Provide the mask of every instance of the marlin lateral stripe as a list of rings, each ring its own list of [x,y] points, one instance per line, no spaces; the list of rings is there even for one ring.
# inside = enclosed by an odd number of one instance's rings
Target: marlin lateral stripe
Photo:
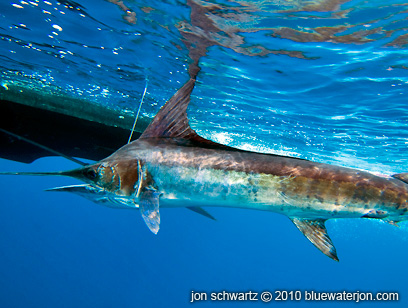
[[[140,209],[141,215],[149,229],[156,234],[160,227],[160,207],[185,207],[209,218],[215,219],[201,207],[225,207],[251,209],[274,212],[287,216],[304,235],[322,252],[334,260],[338,261],[337,252],[326,230],[325,223],[328,219],[339,218],[354,218],[377,219],[396,225],[400,221],[407,220],[408,198],[408,173],[397,174],[388,178],[379,177],[370,173],[352,169],[283,156],[250,152],[228,147],[200,137],[189,125],[186,111],[195,83],[195,78],[191,78],[161,109],[139,139],[123,146],[110,156],[98,162],[74,170],[51,173],[12,173],[16,174],[51,175],[69,176],[83,181],[85,184],[56,188],[51,191],[62,191],[75,193],[93,201],[114,208],[127,208]]]

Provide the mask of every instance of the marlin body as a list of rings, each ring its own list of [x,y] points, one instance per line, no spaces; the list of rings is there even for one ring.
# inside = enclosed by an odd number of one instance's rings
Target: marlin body
[[[189,126],[186,111],[195,83],[195,79],[190,79],[162,108],[139,139],[124,146],[108,157],[94,164],[73,170],[55,173],[42,173],[42,175],[61,175],[75,177],[87,184],[55,188],[50,190],[73,192],[99,203],[112,207],[140,208],[143,219],[151,231],[156,234],[160,225],[159,207],[185,207],[213,219],[201,206],[216,207],[231,207],[275,212],[288,216],[302,233],[322,252],[333,259],[338,261],[337,253],[325,227],[325,220],[335,218],[367,218],[380,219],[393,224],[407,219],[408,199],[408,174],[398,174],[388,178],[379,177],[362,171],[283,156],[250,152],[236,149],[207,140],[197,135]]]

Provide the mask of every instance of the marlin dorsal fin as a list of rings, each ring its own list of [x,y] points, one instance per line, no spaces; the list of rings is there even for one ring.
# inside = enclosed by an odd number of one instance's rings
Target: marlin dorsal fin
[[[400,174],[396,174],[392,175],[392,177],[400,180],[408,184],[408,173],[398,173]]]
[[[183,87],[179,89],[167,103],[162,107],[153,120],[141,136],[140,139],[145,138],[184,138],[188,139],[193,138],[198,135],[190,128],[186,111],[190,100],[190,96],[195,85],[195,79],[190,79]]]
[[[154,138],[172,138],[183,139],[187,141],[186,146],[199,146],[204,148],[227,149],[231,151],[239,151],[238,149],[232,148],[201,137],[190,127],[187,115],[187,108],[190,101],[190,97],[195,85],[196,80],[193,77],[188,82],[174,94],[172,98],[164,105],[156,115],[153,120],[140,137],[139,139]]]

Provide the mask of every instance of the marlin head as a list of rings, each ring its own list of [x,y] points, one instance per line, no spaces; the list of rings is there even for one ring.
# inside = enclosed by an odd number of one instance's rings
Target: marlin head
[[[51,173],[44,173],[32,174],[35,175],[56,175],[72,177],[86,183],[88,186],[94,188],[88,192],[93,193],[102,191],[113,196],[125,197],[129,197],[133,196],[138,186],[139,176],[141,166],[139,160],[133,160],[109,161],[106,160],[102,161],[75,169],[66,171]],[[67,189],[67,187],[53,188],[52,191],[65,191],[77,193],[77,189],[71,190]]]
[[[160,221],[160,217],[158,200],[160,195],[156,190],[149,180],[149,177],[143,168],[140,160],[132,158],[114,159],[108,158],[96,163],[72,170],[54,174],[72,177],[87,183],[82,185],[74,185],[54,188],[48,191],[71,192],[108,207],[117,208],[136,208],[140,209],[144,221],[151,231],[155,234],[159,231]],[[209,217],[205,211],[201,215]]]
[[[136,197],[137,192],[135,191],[138,186],[139,180],[139,171],[140,165],[136,161],[108,162],[104,161],[82,167],[77,169],[54,173],[57,175],[68,176],[82,181],[86,184],[64,186],[48,189],[46,191],[59,192],[68,192],[73,193],[99,204],[112,208],[129,208],[138,209],[138,205]]]
[[[85,197],[99,203],[102,200],[100,195],[109,196],[110,201],[114,200],[116,196],[120,199],[131,197],[135,192],[139,178],[140,161],[136,160],[110,161],[104,160],[93,164],[85,165],[82,167],[65,171],[49,172],[6,172],[0,173],[6,175],[19,175],[42,176],[64,176],[74,178],[86,183],[82,185],[66,186],[49,189],[46,191],[52,191],[71,192]],[[133,207],[136,207],[133,201],[128,203]],[[95,194],[95,198],[91,196]]]

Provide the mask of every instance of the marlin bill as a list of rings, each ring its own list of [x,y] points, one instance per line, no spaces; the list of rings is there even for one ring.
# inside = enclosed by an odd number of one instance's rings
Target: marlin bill
[[[160,226],[160,208],[184,207],[210,218],[214,219],[203,207],[225,207],[267,211],[286,215],[305,236],[320,250],[329,257],[338,261],[336,250],[326,230],[325,223],[328,219],[341,218],[364,218],[379,219],[395,225],[399,222],[407,219],[408,197],[408,173],[396,174],[389,178],[379,177],[367,172],[284,156],[251,152],[237,149],[202,138],[190,128],[186,112],[195,83],[195,78],[191,78],[160,110],[139,139],[123,146],[110,156],[98,162],[69,171],[36,173],[2,173],[9,174],[52,175],[67,176],[82,180],[84,184],[54,188],[50,191],[62,191],[75,193],[93,201],[114,208],[130,208],[139,209],[146,224],[153,233],[157,234]]]

